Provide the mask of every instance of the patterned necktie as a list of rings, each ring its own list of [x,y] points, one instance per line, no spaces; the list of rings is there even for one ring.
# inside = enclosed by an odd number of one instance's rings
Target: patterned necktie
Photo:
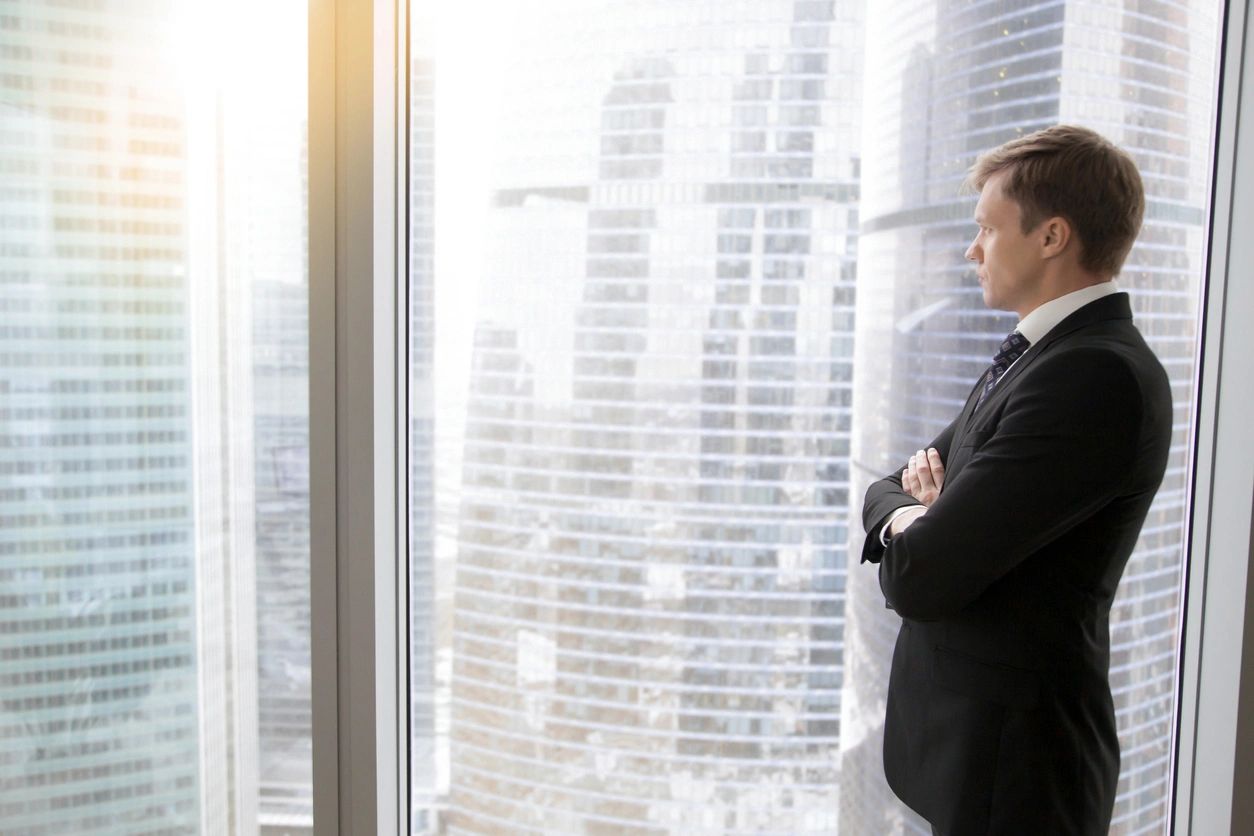
[[[1002,343],[983,379],[982,391],[974,409],[978,409],[993,389],[997,382],[1007,370],[1026,350],[1030,345],[1029,341],[1017,331],[1012,331]]]

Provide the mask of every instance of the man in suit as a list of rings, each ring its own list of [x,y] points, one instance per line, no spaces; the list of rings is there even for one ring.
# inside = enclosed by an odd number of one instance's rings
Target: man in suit
[[[986,306],[1016,313],[1020,320],[952,424],[901,469],[871,485],[864,502],[865,562],[879,563],[879,580],[888,605],[903,618],[892,661],[884,733],[884,772],[894,792],[945,836],[1107,833],[1119,771],[1119,749],[1109,681],[1109,614],[1116,588],[1165,470],[1173,421],[1168,378],[1131,320],[1129,298],[1112,284],[1140,228],[1145,203],[1139,173],[1126,154],[1086,128],[1056,126],[1015,140],[980,157],[968,180],[979,193],[975,237],[965,256],[975,265]]]

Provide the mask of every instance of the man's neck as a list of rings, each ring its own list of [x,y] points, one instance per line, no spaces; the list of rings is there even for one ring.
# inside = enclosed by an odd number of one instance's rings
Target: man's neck
[[[1069,271],[1054,277],[1047,277],[1042,284],[1042,293],[1029,304],[1015,311],[1021,320],[1025,319],[1039,307],[1082,290],[1113,282],[1113,276],[1097,276],[1086,271]]]
[[[1056,325],[1076,310],[1096,300],[1120,291],[1112,279],[1083,287],[1050,300],[1038,306],[1021,319],[1016,329],[1032,343],[1037,342]]]

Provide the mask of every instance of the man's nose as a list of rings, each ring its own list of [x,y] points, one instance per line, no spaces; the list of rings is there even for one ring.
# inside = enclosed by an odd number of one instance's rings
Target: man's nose
[[[975,261],[979,261],[979,255],[977,245],[973,242],[967,249],[964,256],[967,260]]]

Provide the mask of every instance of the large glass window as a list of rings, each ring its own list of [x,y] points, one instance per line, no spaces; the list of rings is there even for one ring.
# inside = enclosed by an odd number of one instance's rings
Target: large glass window
[[[411,822],[414,832],[927,832],[884,785],[880,761],[885,681],[897,624],[857,551],[863,489],[948,422],[1013,320],[985,309],[963,255],[973,200],[957,188],[977,152],[1054,121],[1086,123],[1127,148],[1141,166],[1150,200],[1144,230],[1119,281],[1172,380],[1176,412],[1173,458],[1112,612],[1112,675],[1123,756],[1113,833],[1160,832],[1167,823],[1188,469],[1215,100],[1219,0],[1150,3],[783,0],[562,0],[525,4],[414,4],[404,80],[408,110],[408,684]],[[312,830],[309,549],[307,5],[153,0],[8,0],[0,23],[0,833],[306,833]]]
[[[1170,374],[1177,414],[1172,460],[1111,614],[1112,673],[1123,759],[1112,833],[1160,832],[1167,824],[1187,474],[1216,84],[1218,2],[1143,3],[779,0],[496,4],[414,17],[411,186],[412,389],[433,399],[413,406],[414,539],[411,543],[414,738],[417,829],[445,827],[452,832],[929,832],[885,786],[880,756],[887,670],[898,621],[884,606],[873,569],[857,566],[862,492],[950,422],[1014,319],[985,309],[964,253],[974,200],[958,189],[977,152],[1056,121],[1090,125],[1130,151],[1145,175],[1146,225],[1118,283],[1131,294],[1136,322]]]
[[[299,833],[311,827],[309,680],[305,5],[290,2],[198,4],[181,0],[13,0],[0,11],[0,582],[0,831],[6,834],[117,833]]]

